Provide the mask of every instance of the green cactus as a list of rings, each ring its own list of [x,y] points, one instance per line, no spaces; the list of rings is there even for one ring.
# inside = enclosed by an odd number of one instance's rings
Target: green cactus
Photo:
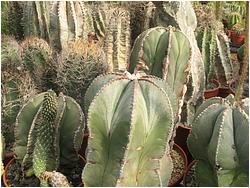
[[[189,150],[193,156],[198,162],[195,168],[198,186],[248,186],[249,171],[248,167],[249,163],[249,142],[248,144],[249,136],[249,115],[242,108],[235,104],[235,98],[230,94],[226,99],[220,98],[212,98],[204,102],[197,110],[192,126],[192,131],[187,140]]]
[[[83,137],[84,121],[84,115],[79,105],[70,97],[60,94],[58,98],[55,93],[51,90],[40,94],[30,99],[22,108],[17,116],[15,132],[15,152],[17,156],[16,158],[21,164],[25,174],[25,176],[30,176],[34,174],[40,179],[42,185],[48,185],[48,179],[45,173],[55,171],[59,166],[64,166],[70,164],[77,163],[78,159],[77,152],[80,148]]]
[[[138,73],[132,75],[126,71],[124,74],[109,74],[100,76],[95,79],[87,90],[85,97],[85,110],[88,111],[88,118],[87,122],[90,135],[87,150],[87,162],[83,171],[82,179],[85,186],[167,186],[173,168],[170,156],[170,149],[168,143],[170,140],[174,126],[174,114],[177,107],[171,104],[175,101],[174,96],[165,81],[153,76],[148,76]]]
[[[1,33],[7,35],[11,35],[15,37],[15,39],[19,40],[23,39],[23,28],[21,22],[23,11],[22,7],[20,6],[19,2],[11,1],[1,1]]]
[[[158,27],[152,28],[142,33],[136,40],[133,47],[130,58],[130,62],[128,70],[131,73],[138,70],[142,70],[149,74],[157,76],[164,79],[168,84],[177,97],[178,109],[181,110],[182,105],[184,96],[186,91],[186,83],[188,82],[188,78],[191,64],[190,60],[192,55],[191,48],[188,38],[180,31],[170,26],[168,28],[162,27]],[[178,115],[181,112],[178,110]]]
[[[109,67],[109,72],[124,71],[126,70],[130,51],[130,15],[128,10],[124,8],[113,8],[111,12],[111,14],[108,26],[106,33],[104,44],[104,49]]]
[[[52,56],[52,50],[49,45],[45,40],[35,37],[29,37],[22,41],[21,46],[23,49],[22,56],[22,60],[26,70],[28,70],[38,89],[42,91],[45,91],[49,89],[55,89],[56,86],[54,85],[56,77],[56,66]]]
[[[69,47],[64,49],[61,53],[58,59],[58,65],[57,82],[63,92],[68,95],[74,98],[78,103],[83,104],[83,99],[86,91],[88,87],[95,77],[108,71],[108,66],[105,60],[105,55],[99,43],[90,43],[79,40],[69,45]]]
[[[218,29],[205,27],[206,28],[199,28],[197,31],[197,41],[200,49],[202,53],[202,56],[204,64],[206,77],[206,85],[208,84],[210,80],[216,78],[224,85],[229,84],[232,82],[233,78],[233,68],[232,63],[230,57],[230,51],[229,44],[227,36],[223,33],[219,32]]]

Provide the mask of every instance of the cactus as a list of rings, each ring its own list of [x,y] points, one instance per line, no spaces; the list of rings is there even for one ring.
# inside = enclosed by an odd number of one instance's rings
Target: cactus
[[[206,27],[204,28],[199,28],[197,32],[197,39],[199,47],[202,53],[202,56],[204,64],[206,77],[206,85],[208,84],[210,80],[216,77],[223,85],[229,84],[232,82],[233,78],[233,66],[230,57],[230,51],[228,39],[225,33],[221,33],[217,28],[210,28]]]
[[[189,41],[191,45],[192,54],[191,59],[191,77],[192,79],[190,85],[191,85],[190,89],[192,92],[186,96],[188,118],[187,119],[189,125],[192,120],[195,112],[197,108],[203,100],[203,95],[205,87],[205,74],[203,62],[201,54],[199,49],[197,43],[195,36],[195,30],[197,26],[197,20],[196,15],[192,6],[191,2],[178,1],[166,2],[156,2],[152,2],[156,5],[155,12],[153,19],[153,26],[162,26],[166,27],[170,25],[174,26],[176,28],[181,30],[185,34]]]
[[[121,71],[125,71],[127,67],[129,52],[130,54],[130,16],[129,11],[124,8],[113,8],[112,11],[109,22],[104,44],[104,50],[106,54],[106,58],[109,66],[109,72]]]
[[[15,39],[6,35],[2,35],[1,42],[1,95],[2,95],[1,99],[1,103],[2,109],[1,107],[2,127],[2,132],[6,139],[7,147],[12,147],[14,140],[14,125],[16,117],[22,105],[29,97],[33,95],[37,92],[34,84],[28,72],[23,67],[21,59],[22,49]]]
[[[229,95],[226,99],[218,98],[212,98],[203,103],[197,110],[192,126],[192,131],[187,140],[189,150],[193,156],[198,162],[195,168],[196,172],[196,177],[198,182],[198,186],[248,186],[248,177],[249,171],[248,167],[249,163],[249,142],[248,144],[249,136],[249,115],[242,108],[236,104],[233,96]]]
[[[78,159],[77,152],[80,148],[83,137],[84,121],[84,115],[79,105],[70,97],[60,94],[58,98],[55,93],[51,90],[40,94],[30,99],[22,108],[17,116],[15,132],[15,152],[17,156],[16,159],[21,162],[26,177],[35,174],[41,181],[41,185],[46,185],[48,184],[45,172],[51,172],[57,169],[59,165],[64,166],[68,164],[77,163]]]
[[[55,89],[56,86],[54,85],[56,73],[56,66],[53,59],[52,54],[52,50],[49,45],[45,40],[35,37],[29,37],[22,41],[21,46],[23,49],[22,56],[22,60],[25,67],[29,72],[36,85],[39,90],[44,91],[48,90],[49,89]]]
[[[108,69],[108,65],[106,64],[105,57],[104,53],[99,43],[95,43],[91,42],[90,43],[79,40],[69,45],[69,47],[64,49],[61,53],[58,59],[58,65],[57,82],[60,87],[64,93],[74,98],[78,103],[83,104],[83,99],[86,91],[88,87],[94,78],[101,74],[106,73]]]
[[[19,40],[23,39],[23,28],[21,23],[22,15],[23,11],[21,6],[20,6],[19,2],[3,1],[1,1],[1,33],[7,35],[12,35],[16,38],[15,39]]]
[[[174,115],[176,108],[174,95],[169,88],[165,81],[153,76],[146,76],[139,73],[132,75],[126,71],[124,74],[108,74],[97,77],[92,83],[88,89],[85,96],[85,110],[88,111],[88,118],[87,123],[90,135],[87,150],[87,162],[83,171],[82,179],[85,186],[167,186],[173,168],[170,156],[170,151],[168,143],[171,137],[174,125]]]
[[[130,73],[139,70],[143,70],[149,74],[157,76],[164,79],[168,84],[177,97],[178,109],[182,110],[181,109],[183,101],[184,96],[186,91],[186,83],[188,82],[188,78],[190,70],[190,59],[192,55],[191,48],[189,41],[184,34],[180,31],[170,26],[171,27],[166,28],[162,27],[158,27],[152,28],[142,33],[136,40],[131,53],[130,60],[129,68],[128,69]],[[180,111],[177,113],[180,114]]]

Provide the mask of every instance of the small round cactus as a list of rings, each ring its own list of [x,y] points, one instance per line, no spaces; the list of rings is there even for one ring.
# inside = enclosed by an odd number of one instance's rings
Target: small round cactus
[[[63,49],[58,59],[58,66],[57,82],[60,87],[62,92],[74,98],[78,103],[83,104],[84,95],[88,87],[94,78],[101,74],[107,73],[108,67],[105,60],[104,53],[101,48],[98,42],[96,43],[93,41],[88,42],[84,42],[80,40],[70,44],[69,48]]]

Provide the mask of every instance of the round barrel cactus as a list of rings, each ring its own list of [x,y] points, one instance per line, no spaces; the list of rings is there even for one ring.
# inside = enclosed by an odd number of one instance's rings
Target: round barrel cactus
[[[198,186],[248,186],[249,170],[249,123],[248,106],[250,105],[243,101],[242,107],[235,104],[234,96],[230,95],[226,99],[220,98],[212,98],[204,102],[197,110],[192,126],[192,131],[187,140],[189,150],[194,158],[198,160],[195,170]]]
[[[79,103],[83,103],[83,99],[86,91],[88,87],[91,83],[98,75],[106,73],[108,70],[108,66],[106,62],[105,54],[101,48],[100,43],[86,42],[81,40],[77,40],[76,42],[69,44],[69,47],[63,49],[58,59],[57,83],[60,87],[62,92],[72,97]]]
[[[23,106],[18,115],[16,120],[15,135],[15,151],[17,158],[21,163],[26,176],[29,176],[33,174],[40,178],[42,184],[43,173],[47,171],[51,172],[57,169],[59,165],[63,166],[68,164],[77,163],[78,161],[78,155],[77,153],[80,148],[83,139],[84,119],[83,113],[80,107],[73,98],[60,94],[58,98],[54,91],[50,90],[49,91],[39,94],[32,98]]]
[[[88,89],[85,96],[85,110],[88,111],[88,116],[87,125],[90,133],[87,150],[87,162],[83,171],[82,179],[85,186],[167,186],[173,167],[170,154],[169,142],[171,138],[174,125],[174,114],[176,110],[175,97],[169,88],[165,81],[153,76],[147,76],[143,73],[131,74],[127,72],[123,74],[108,74],[97,77],[92,83]]]
[[[54,83],[56,78],[56,66],[54,62],[52,54],[52,50],[48,43],[44,40],[36,37],[29,37],[22,41],[21,46],[23,50],[22,55],[22,60],[23,64],[28,72],[29,72],[37,88],[41,91],[46,91],[51,88],[54,89],[55,87]]]

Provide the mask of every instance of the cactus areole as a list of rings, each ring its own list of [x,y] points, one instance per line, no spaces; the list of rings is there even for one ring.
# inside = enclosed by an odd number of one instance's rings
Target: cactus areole
[[[171,137],[174,124],[174,112],[176,109],[176,105],[170,103],[175,100],[173,94],[169,89],[164,80],[158,78],[153,76],[147,76],[143,73],[132,74],[126,72],[123,74],[109,74],[100,76],[95,79],[87,90],[85,97],[85,110],[88,111],[88,118],[87,122],[90,133],[87,150],[87,162],[83,171],[82,179],[85,186],[167,186],[173,168],[168,143]]]
[[[187,142],[189,150],[194,158],[198,160],[198,162],[195,168],[198,186],[248,186],[249,178],[249,118],[248,111],[249,103],[248,99],[244,99],[241,107],[237,106],[233,96],[229,95],[226,99],[220,98],[212,98],[203,103],[198,109],[192,124],[192,131],[188,138]]]

